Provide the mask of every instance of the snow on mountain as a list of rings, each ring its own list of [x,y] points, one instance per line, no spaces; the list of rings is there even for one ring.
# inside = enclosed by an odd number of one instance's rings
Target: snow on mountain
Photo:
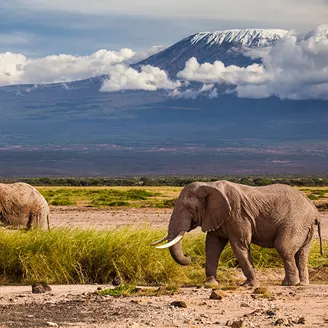
[[[235,65],[243,67],[260,62],[260,60],[251,58],[245,54],[248,49],[258,49],[269,46],[273,44],[287,33],[287,30],[273,29],[234,29],[212,32],[203,32],[192,35],[178,42],[166,49],[138,63],[136,67],[143,65],[149,65],[156,66],[167,71],[171,78],[175,78],[176,74],[185,67],[185,64],[191,57],[195,57],[199,63],[203,63],[207,62],[212,63],[218,60],[222,61],[226,65]]]
[[[263,47],[272,45],[272,43],[283,37],[288,31],[279,29],[243,29],[245,30],[237,29],[232,29],[230,30],[225,30],[213,32],[201,32],[193,35],[190,41],[193,45],[200,42],[204,42],[211,46],[217,45],[221,45],[224,43],[231,43],[240,45],[248,47]]]

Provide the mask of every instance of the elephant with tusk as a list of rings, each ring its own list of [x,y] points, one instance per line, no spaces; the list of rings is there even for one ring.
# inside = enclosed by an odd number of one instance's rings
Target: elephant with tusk
[[[246,278],[244,285],[257,286],[258,284],[250,253],[250,244],[254,243],[262,247],[276,248],[284,263],[285,277],[282,282],[283,285],[309,284],[309,277],[307,265],[310,248],[310,244],[314,231],[314,225],[318,225],[321,255],[323,254],[320,228],[319,213],[311,201],[299,191],[287,185],[279,184],[260,187],[247,186],[222,180],[208,183],[196,182],[187,185],[181,192],[175,205],[169,224],[168,235],[152,245],[157,245],[168,239],[168,243],[156,248],[169,248],[171,255],[176,262],[182,265],[188,265],[191,261],[190,257],[182,253],[182,239],[186,232],[201,226],[203,232],[207,232],[206,239],[206,282],[217,284],[216,275],[219,258],[229,240],[233,251]]]
[[[28,184],[24,183],[18,183],[6,184],[0,183],[0,220],[3,224],[19,228],[33,229],[34,228],[46,229],[50,230],[49,215],[49,207],[47,202],[45,199],[35,188]]]

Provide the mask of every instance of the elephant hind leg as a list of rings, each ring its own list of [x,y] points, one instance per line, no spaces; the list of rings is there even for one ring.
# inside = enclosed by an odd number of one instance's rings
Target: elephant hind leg
[[[274,245],[279,254],[283,260],[285,273],[285,277],[282,282],[282,285],[287,286],[296,285],[300,283],[299,274],[298,267],[297,267],[295,259],[298,248],[295,247],[295,244],[292,239],[291,235],[284,234],[279,236],[276,240]]]
[[[307,239],[305,243],[298,251],[295,256],[296,264],[299,271],[300,283],[302,285],[308,285],[309,283],[308,262],[308,258],[310,250],[310,244],[313,234],[313,228],[311,228],[308,235]]]

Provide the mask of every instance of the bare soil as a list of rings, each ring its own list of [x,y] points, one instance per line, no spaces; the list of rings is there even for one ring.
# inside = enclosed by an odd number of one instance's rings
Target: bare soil
[[[36,327],[71,327],[78,328],[95,327],[99,328],[124,327],[138,328],[143,327],[189,327],[271,327],[275,326],[328,327],[328,280],[316,281],[317,272],[311,271],[312,282],[310,286],[281,287],[279,284],[283,276],[283,269],[274,269],[257,272],[265,293],[255,294],[254,290],[242,287],[223,291],[221,300],[209,299],[213,289],[199,288],[183,288],[173,295],[150,297],[123,297],[99,296],[95,291],[111,286],[95,285],[52,285],[52,291],[42,294],[32,294],[32,286],[0,286],[0,328],[15,327],[31,328]],[[101,209],[53,207],[51,218],[52,227],[74,227],[104,229],[112,229],[125,225],[136,226],[146,224],[154,228],[166,228],[170,217],[171,209]],[[328,213],[321,212],[323,238],[328,240]],[[179,308],[170,304],[174,301],[184,301],[187,307]],[[236,269],[242,282],[243,274]]]

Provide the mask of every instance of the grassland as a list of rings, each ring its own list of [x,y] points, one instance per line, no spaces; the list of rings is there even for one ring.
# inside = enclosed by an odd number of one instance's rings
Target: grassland
[[[205,249],[204,234],[191,234],[184,238],[183,250],[192,257],[192,264],[186,268],[175,263],[167,250],[159,250],[149,245],[164,235],[166,231],[152,230],[145,227],[141,229],[123,229],[108,231],[54,229],[50,232],[34,231],[25,232],[0,229],[0,283],[23,283],[42,282],[62,284],[71,283],[109,283],[114,277],[119,276],[124,282],[132,284],[161,285],[176,283],[182,285],[200,285],[204,279]],[[252,257],[257,268],[273,268],[282,266],[281,261],[275,250],[262,248],[253,246],[252,251]],[[230,284],[234,282],[233,269],[237,264],[231,249],[227,247],[222,254],[218,276],[223,283]],[[322,268],[328,266],[328,258],[320,256],[317,241],[313,241],[310,259],[310,266],[314,268]]]
[[[46,199],[50,205],[59,206],[86,206],[90,207],[111,206],[147,207],[158,207],[156,208],[170,207],[174,207],[174,201],[181,191],[181,187],[149,187],[145,188],[135,187],[119,187],[115,186],[111,187],[55,187],[43,186],[37,188]]]
[[[174,207],[175,201],[183,187],[156,186],[142,187],[125,186],[101,187],[64,187],[42,186],[37,188],[46,198],[50,205],[59,206],[86,206],[90,207],[113,206],[146,207],[152,207],[161,208],[166,207],[170,208]],[[296,187],[303,192],[312,200],[319,201],[323,209],[328,209],[328,187]]]

